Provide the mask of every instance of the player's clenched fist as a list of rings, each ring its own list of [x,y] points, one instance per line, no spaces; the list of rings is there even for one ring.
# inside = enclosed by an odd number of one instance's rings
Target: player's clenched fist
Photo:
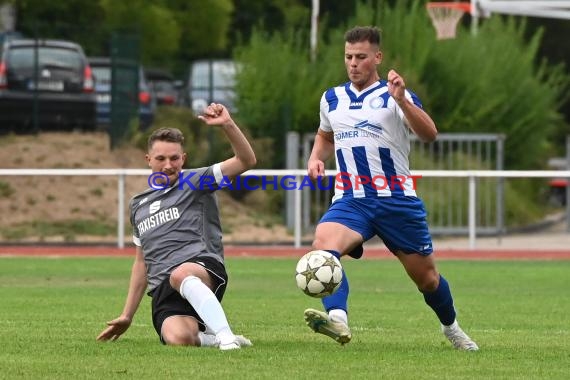
[[[320,176],[324,176],[325,172],[325,169],[324,162],[320,160],[309,160],[308,163],[308,174],[311,179],[315,180]]]
[[[388,91],[391,96],[398,102],[404,99],[405,95],[405,88],[406,88],[404,80],[394,69],[389,71],[387,78],[388,82]]]
[[[216,103],[212,103],[204,110],[203,114],[197,117],[204,122],[209,125],[222,125],[226,124],[230,122],[231,118],[228,111],[227,111],[226,107],[221,104]]]

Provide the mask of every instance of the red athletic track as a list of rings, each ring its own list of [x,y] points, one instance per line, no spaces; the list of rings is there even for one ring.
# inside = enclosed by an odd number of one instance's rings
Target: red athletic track
[[[0,246],[0,257],[39,256],[64,257],[77,256],[94,256],[117,257],[134,256],[134,247],[129,247],[122,249],[110,246]],[[477,250],[457,249],[450,249],[444,250],[440,249],[435,254],[438,259],[461,260],[570,260],[570,250],[502,250],[482,249]],[[296,248],[284,246],[238,246],[226,245],[225,250],[226,257],[299,257],[310,249],[309,247]],[[365,258],[384,259],[393,259],[393,255],[384,248],[365,248]]]

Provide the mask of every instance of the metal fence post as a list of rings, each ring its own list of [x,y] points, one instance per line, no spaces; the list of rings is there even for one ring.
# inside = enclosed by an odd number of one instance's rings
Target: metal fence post
[[[302,226],[303,230],[307,230],[309,228],[311,220],[311,213],[312,207],[311,190],[308,188],[302,188],[303,196],[302,198],[303,202],[303,224]],[[308,134],[304,134],[302,140],[302,161],[301,166],[307,167],[307,165],[311,152],[314,135]],[[317,198],[316,202],[317,207],[319,204],[319,199]],[[320,192],[316,192],[315,196],[319,196]]]
[[[498,242],[501,243],[503,232],[504,234],[504,187],[505,179],[501,177],[497,179],[496,215],[497,230],[497,234]],[[505,135],[499,135],[497,139],[497,143],[496,170],[501,171],[504,169],[504,149]]]
[[[476,246],[476,212],[477,208],[476,201],[476,178],[474,175],[470,175],[469,178],[468,203],[469,203],[468,209],[469,209],[468,213],[469,237],[469,247],[472,251]]]
[[[290,131],[292,132],[287,132],[286,139],[286,169],[297,169],[299,164],[299,157],[300,137],[298,132]],[[296,198],[295,194],[297,190],[293,191],[287,191],[285,195],[285,216],[287,228],[294,228],[296,220],[296,211],[291,207],[295,204]]]
[[[125,222],[124,218],[125,182],[125,175],[126,174],[122,173],[118,175],[118,217],[117,244],[118,248],[124,248],[124,226]]]
[[[570,233],[570,177],[567,177],[566,180],[566,231]],[[566,170],[570,170],[570,135],[567,135],[566,142]]]
[[[129,130],[130,124],[136,120],[136,125],[139,125],[138,115],[139,101],[139,86],[140,64],[139,37],[136,35],[130,35],[119,33],[113,33],[111,41],[111,124],[108,130],[110,138],[110,148],[114,149],[122,143],[127,135]]]
[[[302,200],[301,198],[302,194],[302,190],[294,189],[294,211],[295,215],[294,226],[294,247],[297,248],[301,247],[302,223]],[[296,176],[296,183],[299,184],[303,178],[299,176]]]

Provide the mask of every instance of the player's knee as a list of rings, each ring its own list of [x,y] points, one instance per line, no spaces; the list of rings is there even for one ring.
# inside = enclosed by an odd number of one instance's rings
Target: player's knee
[[[439,273],[435,270],[424,270],[426,271],[417,272],[411,276],[414,281],[420,292],[429,293],[436,291],[439,284]]]
[[[198,337],[193,335],[193,334],[167,330],[162,332],[162,336],[163,340],[167,345],[180,346],[200,346],[200,341]]]
[[[439,275],[435,272],[430,272],[415,281],[418,288],[421,292],[432,292],[436,291],[439,285]]]
[[[173,289],[179,290],[182,283],[185,278],[189,276],[189,273],[187,269],[186,271],[186,266],[183,264],[178,267],[174,270],[172,272],[169,279],[170,284]]]
[[[169,280],[170,284],[173,289],[179,290],[182,282],[183,280],[182,276],[180,275],[175,271],[171,273]]]
[[[326,249],[325,245],[325,241],[319,237],[316,236],[312,243],[312,249],[315,250],[319,250]]]

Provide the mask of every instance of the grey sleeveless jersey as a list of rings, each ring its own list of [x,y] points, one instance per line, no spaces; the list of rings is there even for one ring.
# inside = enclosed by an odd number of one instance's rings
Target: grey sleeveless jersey
[[[206,168],[184,170],[178,180],[170,187],[159,190],[149,189],[133,197],[130,202],[130,217],[133,228],[133,242],[142,248],[147,272],[148,290],[151,291],[164,281],[177,266],[191,258],[200,257],[211,257],[223,263],[223,255],[222,234],[217,201],[215,191],[222,179],[220,163]]]

